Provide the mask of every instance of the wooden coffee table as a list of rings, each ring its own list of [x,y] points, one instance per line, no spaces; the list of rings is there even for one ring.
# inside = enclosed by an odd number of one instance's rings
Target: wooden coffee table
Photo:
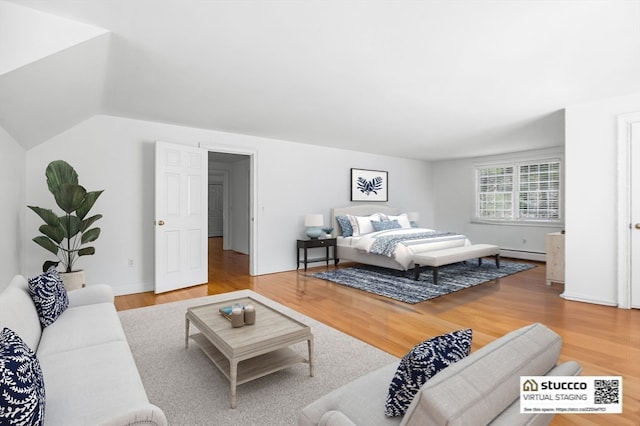
[[[302,362],[309,364],[310,376],[313,376],[313,336],[309,327],[278,311],[250,297],[232,300],[188,308],[185,317],[185,349],[189,344],[189,338],[193,339],[230,382],[231,400],[231,407],[235,408],[237,404],[236,389],[237,385],[253,380]],[[229,320],[219,313],[219,307],[231,306],[236,303],[246,305],[250,303],[256,308],[256,324],[233,328]],[[308,358],[303,357],[288,346],[307,340]],[[190,322],[201,332],[190,336],[189,332]]]

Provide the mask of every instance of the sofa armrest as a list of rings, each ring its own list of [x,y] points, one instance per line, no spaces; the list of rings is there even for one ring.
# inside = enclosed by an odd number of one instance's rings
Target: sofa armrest
[[[577,376],[582,372],[582,368],[578,362],[574,361],[567,361],[557,365],[548,372],[547,371],[546,376]]]
[[[147,404],[139,408],[119,415],[104,421],[98,422],[99,426],[113,426],[136,425],[167,426],[168,422],[164,413],[160,408],[152,404]]]
[[[68,292],[69,304],[70,307],[74,307],[99,303],[114,303],[114,293],[112,287],[106,284],[96,284],[94,285],[90,285],[80,289],[74,290]]]
[[[321,418],[318,426],[358,426],[351,421],[348,417],[341,412],[332,410],[325,413]]]

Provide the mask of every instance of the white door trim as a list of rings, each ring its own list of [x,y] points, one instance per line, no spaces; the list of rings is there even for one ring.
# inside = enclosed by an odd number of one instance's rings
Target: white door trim
[[[617,133],[617,167],[618,171],[617,188],[618,201],[617,234],[618,263],[617,268],[617,299],[618,307],[627,309],[631,308],[631,263],[630,252],[631,198],[631,123],[640,122],[640,112],[635,112],[618,116]]]
[[[257,251],[258,243],[258,237],[257,226],[259,219],[256,207],[258,204],[257,200],[258,188],[258,151],[252,149],[206,142],[199,142],[200,147],[209,151],[249,156],[250,163],[249,214],[250,219],[249,234],[249,257],[250,255],[249,274],[252,276],[258,275],[258,255]]]

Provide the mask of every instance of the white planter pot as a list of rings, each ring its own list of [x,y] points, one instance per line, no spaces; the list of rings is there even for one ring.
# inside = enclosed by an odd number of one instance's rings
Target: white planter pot
[[[80,270],[78,271],[74,271],[69,273],[65,273],[61,272],[59,274],[63,281],[66,290],[70,291],[82,288],[86,285],[85,274],[84,270]]]

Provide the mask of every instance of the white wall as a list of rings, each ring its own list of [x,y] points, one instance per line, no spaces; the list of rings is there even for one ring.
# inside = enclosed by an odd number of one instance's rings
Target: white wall
[[[225,191],[224,209],[226,210],[226,216],[223,225],[226,233],[224,236],[224,249],[246,254],[250,254],[249,233],[250,218],[249,215],[250,161],[248,156],[244,155],[237,155],[238,161],[224,163],[209,161],[209,183],[214,182],[223,183],[224,179],[215,172],[222,172],[226,174],[227,179]]]
[[[7,285],[13,276],[21,273],[19,253],[24,244],[20,230],[23,226],[25,205],[24,191],[26,155],[25,150],[0,126],[0,204],[3,208],[0,208],[0,291]]]
[[[599,101],[566,107],[566,160],[567,166],[565,261],[565,289],[563,298],[612,305],[617,304],[617,150],[617,117],[622,114],[640,111],[640,93]]]
[[[199,143],[228,146],[257,152],[257,204],[255,219],[257,223],[257,275],[295,269],[295,240],[304,236],[303,217],[306,212],[322,212],[328,222],[330,207],[350,204],[350,167],[384,170],[389,171],[389,203],[405,211],[419,211],[424,222],[432,222],[431,165],[427,162],[368,154],[290,142],[107,116],[95,116],[28,151],[26,157],[26,204],[54,207],[54,202],[46,188],[44,170],[49,162],[56,159],[65,159],[76,168],[82,184],[89,190],[105,189],[94,208],[95,213],[102,213],[105,217],[97,223],[102,229],[102,235],[95,243],[96,255],[79,259],[78,266],[86,270],[88,282],[107,282],[113,285],[117,295],[153,289],[154,155],[154,141],[158,140],[195,146]],[[43,249],[32,243],[24,246],[24,267],[29,274],[37,273],[48,254]],[[40,219],[32,213],[26,215],[24,241],[37,234]],[[128,267],[128,259],[134,259],[133,267]]]
[[[250,254],[250,230],[249,226],[250,216],[250,161],[248,157],[233,164],[230,176],[230,206],[229,215],[231,230],[231,235],[230,248],[240,253]]]
[[[509,250],[514,252],[508,254],[519,258],[544,259],[546,234],[550,232],[557,232],[563,228],[563,224],[552,226],[501,225],[472,222],[475,206],[475,169],[476,165],[489,162],[516,161],[563,156],[563,147],[556,148],[500,155],[435,162],[433,166],[434,196],[435,201],[434,210],[435,220],[434,227],[440,230],[460,232],[469,237],[472,242],[494,244],[500,246],[502,250]]]

